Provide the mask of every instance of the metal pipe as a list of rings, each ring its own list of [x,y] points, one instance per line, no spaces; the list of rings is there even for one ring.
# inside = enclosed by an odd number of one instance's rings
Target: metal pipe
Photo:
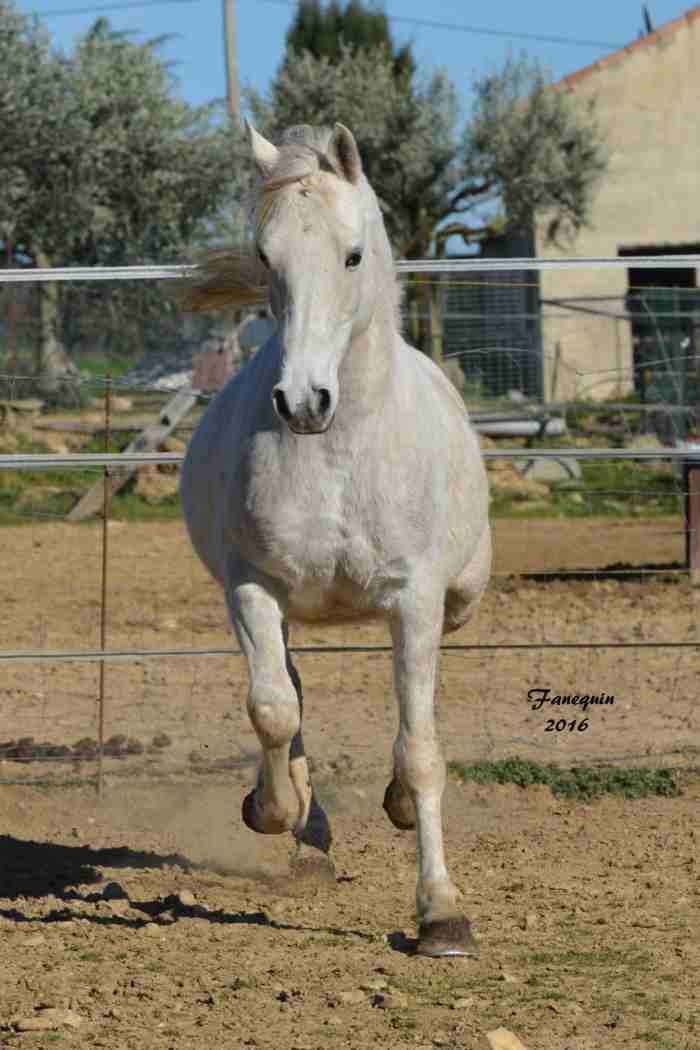
[[[535,271],[596,269],[671,269],[700,267],[700,255],[668,255],[660,256],[564,258],[558,259],[528,258],[485,259],[477,256],[472,259],[445,259],[397,260],[396,269],[399,274],[416,273],[511,272],[518,270]],[[191,265],[163,266],[144,265],[127,267],[81,267],[21,269],[0,270],[0,283],[54,282],[82,280],[136,280],[175,279],[191,276],[197,268]]]
[[[132,466],[163,464],[180,465],[184,459],[183,453],[151,453],[107,454],[96,453],[56,454],[13,454],[0,454],[0,469],[22,469],[27,470],[81,467]],[[481,452],[485,459],[550,459],[573,458],[580,460],[656,460],[660,459],[681,460],[700,457],[700,446],[696,449],[664,447],[653,449],[579,448],[575,447],[542,449],[532,448],[485,449]]]

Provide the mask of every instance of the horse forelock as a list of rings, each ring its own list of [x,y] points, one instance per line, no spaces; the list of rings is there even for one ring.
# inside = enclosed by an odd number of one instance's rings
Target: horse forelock
[[[308,191],[318,184],[314,177],[321,173],[340,174],[336,166],[323,150],[313,144],[294,140],[288,144],[280,145],[278,162],[271,174],[262,182],[257,210],[257,231],[261,231],[275,212],[278,192],[294,184],[300,184]],[[299,131],[306,131],[305,126],[301,126]],[[309,133],[318,130],[309,128]]]

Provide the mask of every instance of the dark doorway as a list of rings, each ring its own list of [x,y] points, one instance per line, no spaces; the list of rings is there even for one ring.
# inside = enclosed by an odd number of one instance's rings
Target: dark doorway
[[[700,363],[698,331],[700,324],[700,290],[696,285],[696,271],[695,267],[646,269],[630,267],[628,271],[628,288],[626,304],[631,326],[635,388],[643,402],[665,405],[676,410],[653,413],[654,428],[663,442],[671,445],[694,430],[696,417],[695,407],[700,397]],[[685,245],[655,245],[621,249],[618,256],[690,255],[700,254],[700,244],[692,243]],[[683,412],[681,406],[688,406],[689,412]]]

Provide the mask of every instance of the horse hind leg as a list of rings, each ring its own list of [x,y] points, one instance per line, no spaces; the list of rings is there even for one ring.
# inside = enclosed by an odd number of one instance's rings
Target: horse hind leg
[[[448,586],[445,597],[443,633],[449,633],[458,629],[468,622],[479,603],[487,586],[490,575],[492,554],[490,528],[487,523],[482,533],[475,553],[457,578]]]
[[[293,738],[290,747],[290,760],[289,765],[290,775],[300,802],[300,817],[293,832],[301,855],[302,846],[310,846],[325,853],[329,852],[332,840],[331,829],[326,815],[316,798],[310,778],[308,762],[304,749],[301,724]],[[303,720],[303,696],[301,680],[287,647],[288,629],[285,623],[284,632],[287,671],[297,695],[300,715]]]

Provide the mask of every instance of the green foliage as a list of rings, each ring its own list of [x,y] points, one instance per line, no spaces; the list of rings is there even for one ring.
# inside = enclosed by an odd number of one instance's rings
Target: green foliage
[[[571,91],[553,88],[539,65],[523,56],[519,59],[509,59],[502,68],[478,80],[475,85],[476,99],[472,118],[465,130],[462,143],[463,160],[469,178],[484,185],[500,199],[507,222],[518,228],[528,223],[533,215],[547,216],[547,237],[554,240],[574,234],[585,221],[592,189],[605,169],[605,156],[595,123],[592,103],[582,104]]]
[[[170,72],[158,54],[159,40],[135,44],[124,34],[113,32],[104,18],[99,19],[68,56],[50,51],[43,36],[11,8],[0,6],[0,113],[3,129],[3,149],[1,157],[0,210],[4,225],[11,215],[11,235],[17,255],[32,259],[40,249],[55,264],[120,265],[131,260],[170,259],[217,214],[231,185],[231,141],[225,128],[216,124],[214,107],[191,108],[174,95]],[[20,105],[6,99],[7,88],[22,97]],[[12,37],[3,30],[6,22],[13,26],[24,23]],[[10,84],[9,58],[16,69]]]
[[[325,57],[332,61],[337,61],[342,57],[344,44],[354,54],[364,49],[374,50],[382,47],[391,55],[394,75],[399,78],[412,78],[416,68],[410,43],[397,50],[393,42],[386,13],[379,4],[366,4],[359,0],[348,0],[344,8],[338,0],[333,0],[323,8],[319,0],[300,0],[295,17],[286,36],[287,53],[285,63],[293,62],[295,55],[308,51],[316,60]]]
[[[649,518],[683,514],[683,497],[677,476],[667,469],[656,469],[649,464],[619,461],[581,461],[582,480],[551,483],[551,498],[546,509],[539,500],[531,511],[527,502],[505,488],[499,488],[497,477],[493,477],[491,513],[494,518],[561,517],[630,517]]]
[[[284,64],[274,81],[269,100],[250,91],[248,99],[256,125],[274,142],[288,126],[301,123],[332,124],[337,120],[351,128],[358,142],[366,175],[379,196],[390,237],[401,254],[421,252],[426,238],[429,242],[435,222],[459,186],[459,173],[455,163],[455,137],[457,122],[457,101],[454,89],[442,72],[437,74],[423,87],[414,86],[394,76],[392,58],[384,47],[354,52],[344,43],[338,60],[314,56],[307,51]]]
[[[519,758],[513,758],[497,761],[484,761],[471,765],[455,762],[449,763],[449,771],[464,781],[471,781],[482,784],[502,784],[511,783],[524,788],[537,784],[548,785],[554,795],[587,801],[607,794],[617,794],[629,799],[637,799],[651,794],[672,797],[680,796],[681,791],[675,780],[673,770],[666,769],[602,767],[596,768],[580,766],[567,770],[551,765],[545,766],[536,762]]]
[[[67,55],[54,50],[43,28],[0,0],[0,124],[3,140],[0,156],[0,240],[12,245],[15,265],[86,266],[178,261],[191,245],[209,239],[224,209],[239,199],[241,186],[233,156],[242,134],[230,128],[215,105],[193,108],[177,97],[169,68],[159,54],[160,39],[136,44],[127,34],[114,32],[102,17]],[[44,366],[61,343],[71,350],[86,343],[118,353],[141,350],[144,339],[154,345],[173,338],[179,327],[178,315],[161,288],[151,283],[41,286],[35,300],[36,340]]]

